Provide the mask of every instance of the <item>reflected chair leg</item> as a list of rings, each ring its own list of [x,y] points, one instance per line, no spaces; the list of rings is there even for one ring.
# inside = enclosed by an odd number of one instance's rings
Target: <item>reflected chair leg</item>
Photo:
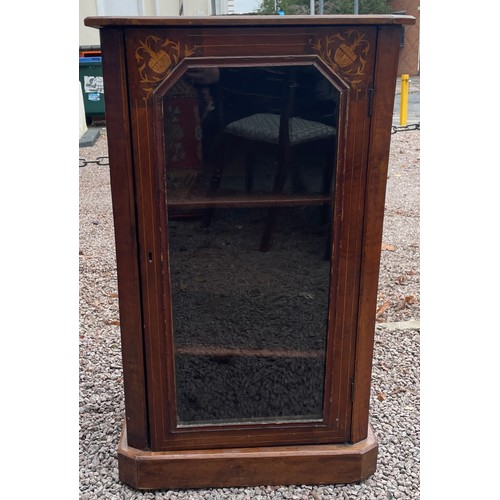
[[[280,153],[279,163],[273,189],[273,194],[280,194],[283,190],[286,178],[289,155],[289,147],[285,147]],[[260,251],[265,252],[269,251],[271,240],[271,236],[274,230],[279,210],[276,206],[269,209],[263,236],[261,242]]]
[[[323,194],[327,195],[332,192],[332,184],[333,174],[335,167],[335,158],[333,158],[333,152],[327,155],[327,160],[324,171],[323,176]],[[326,204],[321,207],[320,225],[325,225],[328,220],[328,204]],[[333,204],[333,198],[332,201]]]
[[[222,175],[224,168],[224,163],[225,149],[224,144],[220,144],[217,152],[209,188],[208,191],[209,195],[213,196],[218,190],[220,186],[221,182]],[[210,226],[214,211],[214,207],[208,207],[205,212],[202,223],[202,227],[206,228]]]
[[[331,257],[332,247],[333,242],[332,223],[330,223],[329,228],[328,234],[326,240],[326,245],[324,257],[324,260],[329,261]],[[326,205],[321,208],[325,209],[329,208],[328,207],[328,205]]]
[[[323,225],[329,224],[329,229],[326,244],[324,259],[328,261],[331,259],[332,248],[333,244],[333,215],[335,196],[335,189],[332,183],[335,175],[336,167],[335,148],[327,156],[327,161],[325,167],[323,179],[323,193],[326,195],[331,194],[331,202],[326,204],[321,207],[321,218],[320,223]]]
[[[253,188],[253,169],[255,161],[255,152],[250,147],[245,156],[245,185],[246,193],[251,193]]]
[[[215,208],[207,208],[203,217],[202,223],[202,227],[204,228],[208,228],[211,224],[211,221],[213,217],[214,209]]]
[[[272,208],[268,209],[268,214],[266,220],[266,224],[261,242],[260,249],[261,252],[266,252],[270,249],[271,237],[275,227],[278,215],[279,210],[276,206]]]

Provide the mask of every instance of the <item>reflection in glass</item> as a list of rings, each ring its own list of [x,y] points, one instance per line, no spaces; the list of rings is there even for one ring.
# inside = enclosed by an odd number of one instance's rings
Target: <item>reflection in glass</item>
[[[222,68],[205,81],[200,80],[201,68],[189,72],[168,91],[163,100],[165,154],[174,337],[177,413],[179,425],[221,424],[255,422],[318,420],[322,418],[329,286],[331,218],[339,96],[335,87],[312,66]]]

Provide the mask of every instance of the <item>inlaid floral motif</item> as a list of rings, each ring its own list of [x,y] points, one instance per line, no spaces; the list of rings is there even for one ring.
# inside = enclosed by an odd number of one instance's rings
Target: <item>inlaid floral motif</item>
[[[367,59],[367,55],[370,49],[370,42],[366,39],[364,34],[354,29],[349,29],[343,34],[339,33],[318,39],[313,45],[314,50],[316,50],[324,61],[332,68],[334,72],[348,81],[357,92],[361,92],[361,85],[364,76]]]
[[[195,49],[170,40],[165,40],[153,35],[149,35],[143,42],[139,42],[139,45],[135,52],[135,56],[136,60],[139,65],[138,69],[140,77],[140,82],[148,98],[153,91],[157,83],[164,79],[177,65],[183,58],[194,55]]]

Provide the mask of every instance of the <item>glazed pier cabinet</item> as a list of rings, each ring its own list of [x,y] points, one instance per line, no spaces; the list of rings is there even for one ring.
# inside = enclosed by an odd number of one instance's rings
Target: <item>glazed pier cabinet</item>
[[[91,17],[84,24],[100,29],[111,184],[115,229],[126,416],[118,451],[120,480],[138,489],[217,487],[257,485],[345,483],[363,480],[376,470],[377,442],[369,424],[370,384],[387,167],[401,30],[415,19],[404,16],[229,16],[199,18]]]

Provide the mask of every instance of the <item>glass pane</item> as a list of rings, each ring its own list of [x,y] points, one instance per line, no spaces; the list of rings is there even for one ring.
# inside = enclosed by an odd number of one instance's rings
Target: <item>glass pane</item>
[[[339,94],[335,87],[312,66],[274,68],[254,67],[250,68],[192,69],[166,93],[163,104],[170,262],[174,334],[175,368],[178,425],[194,425],[315,420],[322,419],[329,287],[331,218]]]

